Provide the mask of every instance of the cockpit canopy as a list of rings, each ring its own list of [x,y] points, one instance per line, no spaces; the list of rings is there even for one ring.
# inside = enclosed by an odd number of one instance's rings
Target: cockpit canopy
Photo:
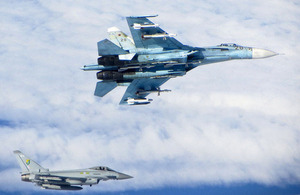
[[[90,169],[96,170],[109,171],[115,171],[109,168],[110,167],[102,166],[98,166],[96,167],[91,167]]]
[[[234,43],[223,43],[221,44],[220,45],[220,46],[227,47],[235,47],[240,46]]]

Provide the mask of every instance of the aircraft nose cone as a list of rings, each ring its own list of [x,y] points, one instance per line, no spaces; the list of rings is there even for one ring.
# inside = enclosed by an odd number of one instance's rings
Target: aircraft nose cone
[[[134,178],[132,176],[121,173],[119,173],[118,180],[127,179]]]
[[[272,51],[267,50],[258,48],[252,48],[252,58],[255,59],[264,58],[271,57],[277,55],[279,54]]]

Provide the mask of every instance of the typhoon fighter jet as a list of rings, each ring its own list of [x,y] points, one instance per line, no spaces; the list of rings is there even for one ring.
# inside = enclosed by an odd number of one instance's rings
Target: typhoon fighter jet
[[[159,87],[171,78],[183,76],[189,71],[199,66],[219,62],[237,59],[254,59],[270,57],[278,54],[268,50],[243,46],[232,43],[227,43],[209,47],[195,47],[184,45],[174,38],[175,34],[168,33],[161,29],[158,24],[151,22],[148,18],[158,16],[153,16],[132,16],[126,18],[132,37],[128,36],[117,28],[113,27],[108,29],[109,38],[98,42],[98,64],[94,65],[84,65],[81,69],[85,71],[89,71],[93,70],[97,71],[97,79],[102,80],[97,83],[94,95],[102,97],[118,86],[128,86],[128,87],[119,104],[131,105],[148,104],[153,100],[145,97],[152,93],[170,92],[167,88],[163,90]]]
[[[130,176],[113,170],[107,167],[103,166],[98,166],[85,169],[71,170],[54,171],[50,171],[44,168],[34,161],[29,158],[17,149],[14,153],[20,166],[22,170],[21,175],[21,180],[27,182],[32,182],[39,186],[43,189],[62,190],[81,190],[83,185],[91,185],[98,184],[100,180],[106,181],[109,180],[120,180],[134,178]]]

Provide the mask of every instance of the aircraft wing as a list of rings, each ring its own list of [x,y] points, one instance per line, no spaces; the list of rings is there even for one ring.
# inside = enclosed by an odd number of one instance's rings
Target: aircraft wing
[[[128,87],[120,102],[120,104],[127,104],[127,100],[130,98],[138,99],[140,98],[144,98],[152,92],[159,92],[159,87],[171,78],[142,78],[140,79],[134,79]]]
[[[163,37],[147,37],[147,35],[168,35],[168,33],[167,33],[155,24],[148,19],[150,17],[156,17],[157,15],[153,16],[136,16],[126,17],[128,25],[130,29],[136,48],[144,48],[149,49],[154,48],[175,49],[181,49],[184,45],[178,41],[174,38],[169,36]]]

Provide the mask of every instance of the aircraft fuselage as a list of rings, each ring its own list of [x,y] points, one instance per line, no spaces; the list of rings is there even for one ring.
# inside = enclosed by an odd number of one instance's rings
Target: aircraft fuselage
[[[102,81],[97,82],[94,95],[99,97],[103,97],[108,93],[118,86],[128,86],[120,102],[121,105],[133,105],[148,104],[151,102],[145,97],[154,92],[159,93],[167,90],[161,90],[160,87],[171,78],[184,75],[189,71],[198,66],[225,61],[237,59],[251,59],[271,57],[278,54],[268,50],[242,46],[232,43],[209,47],[193,47],[185,45],[174,38],[175,34],[168,33],[159,27],[160,26],[147,19],[158,16],[156,14],[151,16],[131,16],[126,18],[132,37],[128,36],[116,27],[112,27],[108,29],[109,40],[105,39],[97,42],[98,50],[98,64],[94,65],[84,65],[81,70],[90,71],[92,70],[97,71],[97,79]]]
[[[218,46],[202,48],[186,46],[181,50],[178,49],[174,50],[161,51],[153,50],[153,52],[146,54],[142,53],[137,53],[133,59],[124,61],[119,60],[118,56],[108,56],[100,57],[98,61],[104,64],[92,65],[87,65],[81,68],[84,70],[98,70],[97,79],[105,81],[115,81],[119,83],[130,81],[141,78],[159,78],[163,77],[167,78],[171,78],[184,75],[189,71],[198,66],[225,61],[237,59],[250,59],[270,57],[271,56],[276,55],[276,53],[267,50],[249,47],[246,47],[234,44],[222,44]]]

